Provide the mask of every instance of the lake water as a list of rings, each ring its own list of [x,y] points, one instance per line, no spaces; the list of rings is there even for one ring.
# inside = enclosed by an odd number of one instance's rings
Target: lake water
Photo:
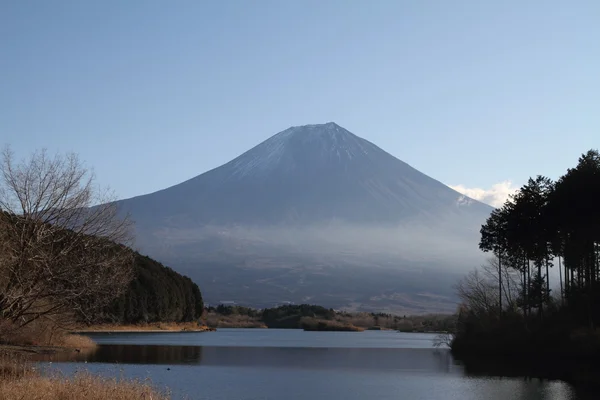
[[[337,332],[305,332],[301,330],[220,329],[216,332],[192,333],[122,333],[89,335],[100,345],[94,354],[79,354],[67,362],[54,357],[51,366],[69,374],[81,369],[105,375],[145,379],[149,377],[156,386],[169,388],[175,398],[222,400],[339,400],[371,399],[474,400],[586,400],[594,398],[577,392],[568,384],[558,381],[542,381],[534,379],[471,376],[455,361],[446,349],[436,349],[431,345],[434,335],[398,333],[393,331]]]

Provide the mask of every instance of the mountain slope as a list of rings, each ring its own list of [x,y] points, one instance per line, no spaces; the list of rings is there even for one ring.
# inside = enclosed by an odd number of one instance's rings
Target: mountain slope
[[[457,268],[470,268],[482,261],[477,246],[479,228],[493,208],[468,198],[392,156],[372,143],[353,134],[334,123],[289,128],[266,140],[228,163],[182,183],[157,192],[121,201],[122,209],[130,212],[136,222],[139,249],[185,273],[201,283],[208,303],[230,300],[254,306],[270,306],[285,301],[317,301],[327,306],[408,311],[413,309],[434,311],[453,306],[451,289]]]
[[[158,192],[124,201],[124,206],[133,211],[142,225],[192,226],[218,224],[281,224],[298,225],[335,220],[364,224],[390,224],[409,219],[446,217],[451,214],[489,214],[491,207],[472,200],[468,205],[460,201],[464,196],[420,172],[369,142],[356,136],[334,123],[288,128],[226,164],[180,184]]]

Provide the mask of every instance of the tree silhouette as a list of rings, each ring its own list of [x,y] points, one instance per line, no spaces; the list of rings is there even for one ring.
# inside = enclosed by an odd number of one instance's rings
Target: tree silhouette
[[[559,258],[559,266],[564,268],[564,298],[574,310],[585,309],[585,317],[592,326],[598,318],[596,306],[600,273],[600,155],[597,150],[590,150],[579,158],[577,167],[570,169],[555,183],[548,178],[540,175],[530,179],[501,208],[494,210],[481,229],[480,250],[491,252],[499,259],[499,270],[504,262],[522,274],[522,304],[524,314],[529,314],[532,308],[537,309],[539,317],[543,317],[543,308],[551,302],[549,272],[555,258]],[[502,282],[500,277],[500,307],[502,308]],[[562,270],[560,286],[562,291]]]

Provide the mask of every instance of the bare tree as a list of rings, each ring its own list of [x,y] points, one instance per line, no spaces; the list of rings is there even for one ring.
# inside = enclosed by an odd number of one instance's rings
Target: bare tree
[[[514,309],[517,307],[517,303],[523,283],[521,280],[521,275],[518,270],[512,268],[506,260],[502,260],[501,264],[499,257],[492,257],[488,259],[487,263],[481,266],[484,275],[487,279],[496,289],[496,290],[501,289],[502,296],[505,301],[500,303],[503,309]],[[499,288],[497,282],[501,282],[501,288]],[[501,278],[498,277],[499,273],[501,274]]]
[[[492,283],[485,275],[478,270],[474,270],[469,273],[458,283],[456,287],[458,295],[464,305],[474,313],[486,313],[499,308],[499,300],[497,286]]]
[[[480,312],[485,313],[499,309],[501,304],[506,309],[516,309],[521,285],[518,271],[512,270],[507,263],[500,263],[497,257],[492,257],[480,269],[472,271],[457,284],[456,288],[460,299],[467,308],[476,313]],[[500,302],[500,293],[502,293],[503,303]],[[502,282],[502,288],[499,287],[499,282]],[[503,278],[499,278],[499,270]]]
[[[35,152],[26,160],[16,162],[9,147],[3,150],[0,168],[0,316],[18,327],[24,326],[41,317],[51,318],[66,314],[77,314],[79,318],[89,318],[91,313],[105,305],[124,291],[132,278],[133,254],[127,248],[132,239],[132,225],[128,217],[119,215],[114,199],[108,191],[101,191],[95,188],[95,175],[83,166],[75,154],[59,155],[50,158],[46,151]]]
[[[438,334],[432,339],[432,343],[435,348],[446,347],[451,347],[452,342],[454,338],[454,334],[450,332],[442,332]]]

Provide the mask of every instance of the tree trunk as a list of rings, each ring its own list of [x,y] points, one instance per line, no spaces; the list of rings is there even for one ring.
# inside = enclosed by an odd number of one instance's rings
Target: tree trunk
[[[528,314],[527,303],[527,275],[526,270],[524,267],[522,270],[522,275],[523,299],[523,311],[525,316],[529,315]]]
[[[562,270],[561,257],[559,254],[558,258],[559,264],[559,276],[560,288],[561,298],[561,302],[564,302],[563,280],[562,275]]]
[[[527,270],[527,311],[530,316],[531,314],[531,265],[529,261],[530,260],[526,260]]]
[[[592,241],[591,251],[590,258],[590,263],[588,268],[590,277],[589,287],[588,294],[588,299],[590,318],[590,327],[592,331],[594,331],[595,305],[593,299],[594,295],[596,291],[596,286],[595,275],[596,265],[595,242]]]
[[[546,291],[547,289],[546,296],[546,302],[549,302],[550,298],[550,294],[549,277],[549,262],[547,257],[546,260]]]
[[[541,263],[535,262],[538,263],[537,270],[538,268],[538,281],[540,285],[538,289],[538,315],[541,320],[543,317],[543,304],[544,298],[543,294],[542,271],[541,273],[542,269]]]
[[[498,258],[499,286],[499,303],[500,317],[502,314],[502,265],[502,258],[500,254]]]

